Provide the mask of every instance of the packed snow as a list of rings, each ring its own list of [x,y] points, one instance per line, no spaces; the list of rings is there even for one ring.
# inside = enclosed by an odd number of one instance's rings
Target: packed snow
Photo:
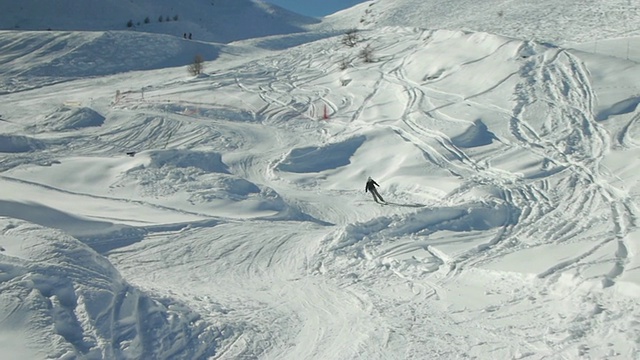
[[[640,358],[640,236],[638,225],[640,186],[640,69],[637,37],[583,42],[581,26],[562,43],[540,42],[506,33],[399,26],[372,26],[356,33],[354,46],[346,46],[344,32],[334,36],[326,29],[226,44],[190,41],[179,36],[125,31],[3,31],[0,43],[0,232],[0,340],[3,356],[19,359],[633,359]],[[327,27],[349,28],[344,13],[392,3],[384,0],[365,3],[326,18]],[[202,75],[189,75],[186,66],[195,52],[209,52]],[[364,187],[371,175],[387,203],[377,204]]]

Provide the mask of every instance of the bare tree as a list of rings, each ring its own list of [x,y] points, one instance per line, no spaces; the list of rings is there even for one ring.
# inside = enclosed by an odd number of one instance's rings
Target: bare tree
[[[196,76],[202,73],[203,69],[204,58],[199,54],[197,54],[194,58],[193,62],[188,66],[188,72],[192,75]]]
[[[342,41],[342,43],[348,47],[352,47],[356,46],[359,40],[358,31],[357,29],[350,29],[345,32],[344,38],[343,36]]]
[[[351,66],[348,58],[343,58],[339,63],[339,69],[341,70],[345,70]]]
[[[365,61],[363,62],[369,63],[374,62],[373,51],[373,47],[372,49],[371,44],[368,44],[365,48],[360,51],[359,56]]]

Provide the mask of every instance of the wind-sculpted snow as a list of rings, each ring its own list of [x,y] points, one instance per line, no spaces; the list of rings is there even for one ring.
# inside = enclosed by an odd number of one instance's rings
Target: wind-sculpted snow
[[[492,143],[496,136],[490,132],[485,124],[480,120],[476,120],[473,125],[468,128],[465,132],[459,135],[455,136],[451,138],[452,144],[458,147],[465,148],[475,147],[488,145]]]
[[[43,123],[37,125],[33,130],[36,131],[43,131],[42,129],[57,131],[66,131],[75,130],[87,127],[95,127],[100,126],[104,123],[105,117],[92,109],[84,107],[63,107],[46,117]]]
[[[87,219],[83,219],[37,203],[21,203],[4,200],[0,202],[0,216],[23,220],[46,227],[62,229],[67,233],[76,237],[95,236],[101,234],[113,236],[116,233],[126,233],[128,229],[132,233],[137,233],[137,238],[141,237],[140,230],[124,226],[118,226],[106,221],[94,221]]]
[[[357,138],[349,139],[340,143],[329,144],[322,147],[310,147],[293,149],[290,153],[276,168],[282,171],[286,171],[300,173],[307,172],[321,172],[349,165],[350,159],[358,148],[366,139],[362,136]]]
[[[196,314],[166,299],[154,299],[124,281],[109,261],[76,240],[62,233],[35,227],[28,223],[2,218],[0,222],[0,257],[2,301],[0,305],[0,334],[8,334],[20,340],[16,343],[4,343],[5,354],[21,353],[24,345],[35,358],[161,358],[191,359],[212,356],[216,351],[217,331]]]
[[[148,166],[159,168],[168,165],[172,165],[176,167],[183,168],[194,167],[207,172],[225,173],[228,174],[228,169],[221,159],[221,154],[212,152],[205,152],[178,150],[169,150],[165,151],[158,151],[149,153],[150,162]]]
[[[640,103],[640,96],[635,96],[628,99],[623,100],[615,104],[608,109],[603,109],[600,113],[596,115],[596,119],[600,121],[608,119],[610,116],[615,115],[634,113],[638,107]]]
[[[364,224],[352,224],[347,226],[335,242],[332,249],[341,249],[348,246],[368,247],[373,245],[377,245],[407,236],[425,236],[442,231],[465,232],[488,230],[501,227],[511,226],[517,223],[519,211],[515,209],[511,209],[504,203],[483,203],[479,204],[468,204],[462,206],[443,208],[422,208],[412,213],[398,216],[376,218]],[[403,204],[392,203],[388,206],[403,206]]]
[[[28,316],[49,321],[37,331],[65,341],[27,344],[48,356],[110,348],[103,358],[116,358],[116,350],[138,358],[211,357],[218,359],[285,359],[638,358],[640,278],[638,215],[640,138],[637,99],[640,69],[634,62],[527,40],[468,31],[391,27],[358,31],[359,43],[350,48],[337,36],[246,59],[211,63],[203,76],[190,76],[181,68],[84,79],[2,96],[0,129],[11,142],[35,140],[47,146],[9,147],[0,159],[0,211],[17,222],[25,238],[78,247],[101,263],[109,259],[127,282],[91,272],[62,284],[62,294],[50,292],[37,298],[57,311],[24,311]],[[118,337],[88,331],[76,309],[84,306],[79,290],[108,288],[106,300],[90,297],[111,311],[98,319],[112,323]],[[41,123],[50,114],[58,114],[65,103],[103,115],[102,125],[61,130]],[[364,187],[368,176],[376,180],[385,203],[376,203]],[[59,264],[54,256],[35,263],[44,267]],[[18,254],[16,244],[7,242],[4,252]],[[98,338],[112,339],[115,347],[102,346]],[[373,51],[369,60],[361,56],[368,44]],[[154,301],[143,293],[156,294],[162,299]],[[89,267],[84,260],[71,270]],[[200,333],[203,342],[190,342]]]

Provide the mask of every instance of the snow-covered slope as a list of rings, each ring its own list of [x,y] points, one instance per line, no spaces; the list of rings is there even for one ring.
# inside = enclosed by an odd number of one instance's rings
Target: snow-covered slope
[[[634,2],[610,0],[572,6],[538,1],[554,11],[540,12],[534,3],[387,1],[370,1],[325,19],[322,30],[249,39],[225,45],[185,39],[156,23],[157,31],[116,30],[93,31],[3,31],[0,38],[0,338],[4,357],[32,359],[460,359],[635,359],[640,357],[640,274],[639,245],[640,71],[637,37],[583,42],[587,39],[632,34],[626,22],[611,19],[610,14],[637,8]],[[196,52],[206,55],[205,74],[191,77],[183,66]],[[368,175],[377,181],[387,204],[376,204],[363,189]],[[216,6],[269,9],[255,1],[216,2]],[[343,29],[362,27],[352,48],[343,44]],[[219,26],[244,28],[244,21]],[[584,20],[556,22],[566,16]],[[510,22],[490,22],[494,15]],[[585,12],[598,8],[601,17]]]
[[[108,260],[77,240],[66,234],[12,219],[0,218],[1,269],[0,276],[0,315],[0,340],[3,350],[3,358],[22,359],[71,359],[76,358],[99,359],[133,359],[156,358],[196,359],[215,355],[216,339],[221,335],[200,319],[199,315],[174,302],[168,306],[162,298],[153,299],[127,283]]]
[[[165,34],[180,37],[191,32],[193,40],[227,43],[232,41],[278,34],[285,34],[303,31],[305,26],[319,21],[299,15],[259,0],[185,0],[177,2],[170,0],[61,0],[51,1],[26,0],[22,1],[0,1],[0,30],[27,30],[86,31],[125,30]]]
[[[391,27],[360,32],[356,47],[342,45],[342,35],[301,45],[239,65],[220,61],[202,77],[189,77],[182,67],[73,80],[3,95],[1,104],[0,215],[4,216],[0,260],[9,293],[31,292],[43,305],[14,311],[13,300],[4,297],[2,323],[4,342],[36,327],[40,338],[55,339],[44,344],[29,339],[14,343],[13,351],[48,356],[94,354],[99,358],[151,357],[321,359],[476,358],[636,358],[640,353],[637,339],[640,291],[637,216],[638,183],[640,67],[632,61],[484,33]],[[130,291],[138,306],[102,306],[104,313],[87,312],[81,299],[92,293],[100,305]],[[389,205],[377,205],[363,190],[367,175],[376,178]],[[64,296],[24,280],[45,275],[46,284],[63,284]],[[25,250],[57,248],[73,249],[39,255]],[[359,56],[367,44],[373,52],[369,63]],[[106,325],[120,333],[103,332]]]
[[[522,39],[528,39],[559,44],[565,44],[569,42],[580,42],[640,35],[640,2],[625,0],[596,0],[592,1],[574,0],[559,1],[553,0],[516,0],[512,1],[492,0],[427,0],[423,1],[409,0],[374,0],[364,2],[351,8],[326,17],[320,27],[356,28],[377,28],[381,26],[395,26],[418,27],[432,29],[462,29],[487,32]]]
[[[159,69],[168,67],[185,66],[193,62],[194,57],[199,54],[207,61],[217,60],[222,52],[241,55],[246,51],[239,47],[230,47],[218,44],[190,41],[177,37],[166,35],[122,31],[94,32],[66,32],[2,31],[0,35],[0,47],[4,50],[0,60],[0,70],[4,75],[0,81],[0,93],[19,91],[30,88],[81,78],[123,73],[139,70]]]

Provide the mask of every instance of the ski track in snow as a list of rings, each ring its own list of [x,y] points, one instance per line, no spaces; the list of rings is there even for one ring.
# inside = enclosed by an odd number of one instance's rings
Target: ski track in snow
[[[630,150],[638,147],[629,131],[640,119],[636,114],[614,135],[594,115],[596,97],[587,68],[579,57],[564,49],[496,37],[474,38],[472,34],[390,28],[361,35],[376,46],[376,61],[338,70],[340,61],[358,50],[338,46],[333,38],[186,82],[162,82],[160,77],[142,93],[128,92],[117,102],[95,99],[94,106],[110,116],[102,128],[56,135],[33,124],[31,134],[46,144],[46,151],[29,157],[19,153],[1,159],[2,180],[49,193],[63,193],[84,198],[154,208],[186,218],[178,223],[143,226],[143,239],[104,253],[127,280],[144,291],[187,305],[221,334],[214,359],[386,359],[484,357],[507,358],[586,358],[610,355],[608,349],[589,349],[590,340],[608,336],[630,356],[639,355],[633,323],[617,323],[616,311],[637,313],[633,300],[618,299],[602,289],[612,288],[635,264],[630,235],[637,227],[637,206],[602,164],[614,142]],[[35,159],[51,166],[80,155],[107,158],[136,152],[134,159],[172,151],[219,153],[228,173],[178,164],[172,159],[158,169],[141,163],[117,174],[108,186],[74,190],[32,180],[24,169]],[[383,168],[375,173],[386,176],[384,195],[391,205],[377,206],[361,188],[351,189],[339,178],[362,178],[371,169],[355,162],[367,146],[382,147],[390,142],[419,156],[400,159],[420,164],[410,171],[422,177],[439,170],[452,182],[437,195],[410,190]],[[414,61],[439,44],[467,40],[480,44],[431,79]],[[231,202],[208,190],[211,181],[237,184],[232,201],[256,202],[253,216],[233,218],[223,211]],[[499,61],[509,62],[510,68],[467,91],[457,80]],[[527,255],[543,249],[566,246],[573,249],[571,258],[551,259],[535,269],[525,270]],[[492,134],[486,146],[468,146],[453,139],[463,129],[474,129],[485,122]],[[313,151],[349,164],[313,172],[302,165]],[[31,90],[51,102],[60,100],[73,83]],[[522,269],[505,269],[503,259],[520,256]],[[183,191],[192,195],[190,204],[166,200]],[[376,113],[376,107],[390,103],[394,117]],[[353,139],[359,136],[382,141],[371,146]],[[380,154],[380,166],[395,167],[394,161]],[[509,157],[521,157],[528,168],[508,162]],[[175,179],[176,183],[153,182],[154,177]],[[583,290],[595,286],[601,289],[596,295]],[[326,105],[330,120],[321,119]],[[620,338],[633,342],[625,348]],[[622,335],[607,334],[608,327]],[[464,298],[471,291],[477,298]]]

